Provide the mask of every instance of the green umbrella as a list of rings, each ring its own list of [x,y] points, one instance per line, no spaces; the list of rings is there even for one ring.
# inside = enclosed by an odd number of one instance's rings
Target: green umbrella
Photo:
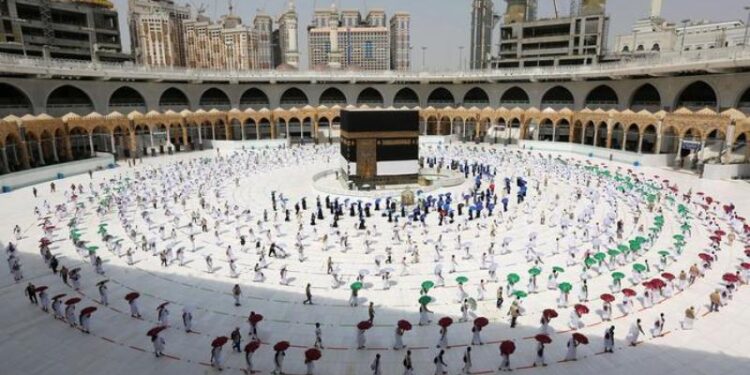
[[[644,237],[642,236],[638,236],[633,240],[640,243],[644,243],[648,240]]]
[[[420,297],[418,301],[421,305],[425,305],[430,303],[433,300],[432,297],[428,296],[425,295],[425,296]]]
[[[662,228],[658,227],[654,226],[656,227],[650,227],[649,230],[650,231],[654,233],[656,233],[660,231],[661,229]]]
[[[520,291],[515,291],[512,293],[515,297],[519,299],[527,297],[528,295],[526,292],[522,291],[518,290]]]
[[[618,248],[617,248],[620,252],[625,253],[630,251],[630,249],[627,245],[621,244],[623,245],[618,245]]]
[[[87,249],[90,252],[96,252],[96,249],[97,251],[99,247],[97,246],[88,246]]]
[[[597,260],[591,257],[589,257],[585,259],[585,264],[590,267],[596,264],[597,264]]]
[[[664,222],[664,216],[662,215],[658,215],[660,216],[656,216],[654,219],[655,222]]]
[[[520,277],[518,274],[514,273],[511,273],[507,275],[507,279],[508,283],[513,284],[517,283],[520,279]]]
[[[466,284],[464,283],[468,282],[468,278],[465,276],[459,276],[456,278],[456,282],[459,284]]]
[[[638,263],[634,263],[636,264],[633,264],[633,269],[638,272],[642,272],[646,270],[646,267],[642,264]]]
[[[684,241],[684,236],[680,234],[677,234],[673,236],[673,240],[674,239],[678,241]]]
[[[621,272],[613,272],[611,276],[614,278],[612,279],[620,280],[624,278],[626,276]]]
[[[670,252],[665,250],[661,250],[663,251],[659,251],[658,254],[663,257],[666,257],[670,255]]]
[[[535,267],[528,270],[528,273],[533,276],[538,276],[541,272],[541,270],[540,269]]]
[[[434,287],[434,282],[429,280],[422,282],[421,287],[423,289],[427,291]]]
[[[594,254],[594,256],[593,257],[600,262],[606,259],[606,254],[602,252],[601,252]]]
[[[564,272],[564,268],[563,268],[559,266],[554,266],[553,269],[553,271],[556,271],[558,273],[562,273]]]
[[[633,251],[637,251],[641,249],[641,244],[637,241],[630,241],[630,249]]]
[[[559,284],[558,287],[563,293],[568,293],[571,291],[572,287],[573,286],[569,283],[567,282],[563,282]]]
[[[357,282],[352,283],[350,286],[351,289],[356,291],[357,290],[361,289],[363,286],[362,282],[357,281]]]
[[[687,223],[685,223],[681,225],[681,230],[686,231],[691,229],[691,226]]]

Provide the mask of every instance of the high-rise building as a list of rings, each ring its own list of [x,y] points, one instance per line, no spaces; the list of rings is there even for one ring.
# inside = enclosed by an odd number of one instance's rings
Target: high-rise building
[[[470,50],[470,69],[483,69],[488,67],[492,56],[492,37],[493,31],[496,21],[493,8],[493,0],[474,0],[472,10]]]
[[[30,56],[42,56],[54,58],[118,62],[130,60],[132,56],[122,52],[119,24],[117,12],[110,1],[102,0],[52,1],[46,0],[1,0],[0,5],[0,52],[23,54]]]
[[[385,11],[378,9],[370,10],[364,19],[358,10],[338,10],[333,6],[329,9],[320,9],[315,11],[312,23],[308,28],[309,63],[311,68],[378,70],[408,70],[410,65],[409,45],[410,41],[410,17],[408,13],[397,12],[387,25]]]
[[[411,55],[410,46],[410,15],[405,12],[396,12],[390,19],[391,60],[391,69],[399,71],[408,71],[410,68]]]
[[[298,35],[299,35],[298,20],[294,0],[290,0],[286,11],[279,17],[278,24],[278,29],[276,32],[274,47],[278,50],[273,54],[278,58],[275,62],[277,66],[282,65],[295,69],[299,68],[299,58]]]
[[[129,10],[129,23],[131,39],[131,49],[137,63],[150,66],[186,66],[186,59],[183,22],[191,18],[191,7],[177,4],[172,0],[128,0]]]
[[[257,14],[253,21],[253,26],[255,33],[257,51],[256,52],[256,60],[257,62],[256,69],[266,70],[275,68],[273,57],[272,39],[273,31],[273,22],[271,17],[265,14]]]
[[[229,14],[225,16],[217,23],[211,22],[209,18],[200,13],[195,20],[184,21],[187,61],[187,65],[193,68],[239,70],[268,69],[272,66],[270,59],[271,54],[270,47],[270,17],[261,15],[255,18],[253,27],[243,25],[240,17],[234,14],[233,8],[230,4]],[[260,48],[260,40],[264,40],[263,49]]]
[[[599,62],[606,52],[607,33],[609,25],[609,19],[605,12],[605,0],[584,0],[571,16],[536,20],[536,0],[507,0],[508,4],[503,24],[500,28],[500,43],[498,55],[492,60],[492,68],[507,68],[537,66],[581,65]]]

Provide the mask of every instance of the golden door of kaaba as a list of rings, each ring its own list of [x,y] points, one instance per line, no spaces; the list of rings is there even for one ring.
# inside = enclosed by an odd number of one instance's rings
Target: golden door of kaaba
[[[376,139],[358,139],[356,144],[357,160],[357,175],[362,178],[367,179],[376,177],[377,173],[377,158]]]

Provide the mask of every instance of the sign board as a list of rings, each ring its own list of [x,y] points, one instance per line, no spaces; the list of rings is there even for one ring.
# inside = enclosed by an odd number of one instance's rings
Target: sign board
[[[693,151],[697,151],[701,149],[702,148],[701,143],[700,141],[684,140],[683,141],[680,149],[684,149]]]

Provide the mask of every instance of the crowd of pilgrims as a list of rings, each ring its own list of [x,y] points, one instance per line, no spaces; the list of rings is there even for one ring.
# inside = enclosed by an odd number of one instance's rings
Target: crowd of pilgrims
[[[634,236],[645,236],[644,252],[657,241],[656,234],[644,229],[655,216],[664,214],[661,192],[656,202],[647,203],[637,193],[618,191],[615,184],[588,172],[583,166],[547,155],[473,147],[433,146],[420,161],[422,167],[462,174],[467,182],[451,192],[435,193],[416,191],[417,204],[404,206],[397,197],[365,199],[320,194],[292,196],[281,189],[264,192],[256,178],[284,169],[330,165],[336,160],[336,147],[310,146],[233,152],[229,154],[154,164],[128,170],[104,182],[74,185],[64,192],[65,201],[54,205],[46,200],[34,210],[45,232],[40,250],[45,263],[76,291],[81,288],[81,268],[61,265],[48,246],[55,230],[52,218],[73,230],[86,223],[86,211],[93,209],[101,220],[115,215],[128,239],[124,240],[100,224],[98,233],[107,250],[132,266],[150,256],[159,257],[162,266],[196,267],[191,261],[202,258],[208,273],[215,273],[214,257],[228,264],[228,276],[238,280],[232,291],[236,307],[241,305],[242,282],[268,283],[268,271],[279,271],[278,284],[291,286],[290,271],[304,275],[310,259],[305,251],[314,251],[313,258],[323,259],[334,290],[350,282],[363,282],[370,273],[382,280],[382,291],[388,291],[398,278],[407,278],[428,263],[435,289],[446,285],[445,275],[479,269],[487,274],[475,283],[475,292],[466,291],[468,280],[458,282],[454,302],[461,323],[480,310],[476,303],[493,299],[488,285],[496,283],[495,308],[501,309],[506,298],[512,299],[507,315],[512,329],[526,312],[524,295],[542,292],[536,277],[547,267],[547,290],[559,290],[562,268],[548,264],[552,258],[572,272],[578,268],[578,299],[581,305],[590,301],[588,280],[636,261],[642,254],[628,252],[592,264],[587,261],[594,253],[605,251]],[[624,294],[619,308],[624,315],[631,313],[638,298],[645,308],[686,288],[708,270],[722,248],[715,242],[709,250],[712,258],[680,272],[678,278],[657,292],[647,289],[639,298]],[[91,312],[76,317],[75,302],[62,307],[62,297],[55,297],[51,307],[55,316],[89,333]],[[712,215],[700,210],[696,218],[713,230],[720,229],[717,215],[731,224],[730,246],[736,233],[746,234],[733,209]],[[92,229],[86,240],[70,235],[79,256],[88,261],[97,275],[105,276],[101,253],[90,247]],[[540,271],[530,275],[525,288],[497,277],[503,266],[515,269],[524,264]],[[267,194],[271,202],[244,206],[232,192],[249,183],[256,194]],[[646,258],[647,271],[632,271],[631,282],[635,285],[661,271],[677,258],[662,256],[652,270]],[[437,346],[440,351],[434,359],[437,374],[446,368],[443,356],[448,347],[448,325],[440,324]],[[365,262],[335,262],[334,256],[352,251],[372,259],[370,266],[358,267]],[[427,299],[418,303],[419,326],[431,325],[434,314]],[[17,281],[23,278],[14,243],[8,245],[8,264]],[[46,289],[28,285],[27,295],[39,298],[45,312],[51,302]],[[151,337],[156,357],[162,356],[166,342],[157,329]],[[629,328],[627,340],[634,345],[643,331],[640,318]],[[614,350],[614,325],[606,327],[603,337],[605,352]],[[571,311],[569,326],[574,329],[585,327],[578,305]],[[550,322],[553,317],[545,312],[540,321],[540,335],[554,335]],[[190,333],[195,308],[184,306],[182,313],[183,326]],[[165,303],[157,308],[159,325],[167,327],[170,305]],[[566,360],[575,360],[580,338],[568,339]],[[100,303],[108,305],[107,279],[97,282]],[[211,347],[212,365],[222,368],[221,344]],[[274,371],[281,373],[286,349],[274,351]],[[498,256],[522,252],[524,261],[501,264]],[[393,349],[403,349],[404,326],[396,326]],[[137,295],[127,300],[132,318],[141,318]],[[538,339],[535,364],[544,365],[545,339]],[[729,301],[735,285],[730,283],[724,291],[717,290],[720,305]],[[601,319],[611,321],[614,310],[611,301],[604,301]],[[483,344],[480,325],[471,326],[473,346]],[[556,308],[569,308],[569,291],[560,291]],[[361,288],[351,287],[349,305],[359,306]],[[314,304],[309,281],[292,286],[305,288],[306,303]],[[665,319],[662,313],[651,332],[656,337],[663,331]],[[357,348],[364,348],[366,328],[357,328]],[[621,280],[617,279],[607,286],[607,293],[622,292]],[[465,371],[471,371],[470,345],[462,357]],[[254,349],[246,352],[247,367],[252,372]],[[379,354],[372,364],[373,374],[382,372]],[[259,341],[255,324],[251,323],[250,343]],[[690,204],[701,198],[689,192],[681,198]],[[504,353],[501,369],[510,370],[509,353]],[[411,357],[404,360],[405,374],[413,373]],[[242,337],[233,331],[230,338],[236,349]],[[370,324],[375,316],[372,302],[367,310]],[[314,360],[305,360],[309,374],[314,370]],[[415,299],[431,292],[423,285]],[[683,323],[693,325],[690,308]],[[322,331],[318,323],[315,333],[317,345]],[[745,282],[748,271],[736,273]],[[21,239],[21,228],[15,227],[16,238]]]

